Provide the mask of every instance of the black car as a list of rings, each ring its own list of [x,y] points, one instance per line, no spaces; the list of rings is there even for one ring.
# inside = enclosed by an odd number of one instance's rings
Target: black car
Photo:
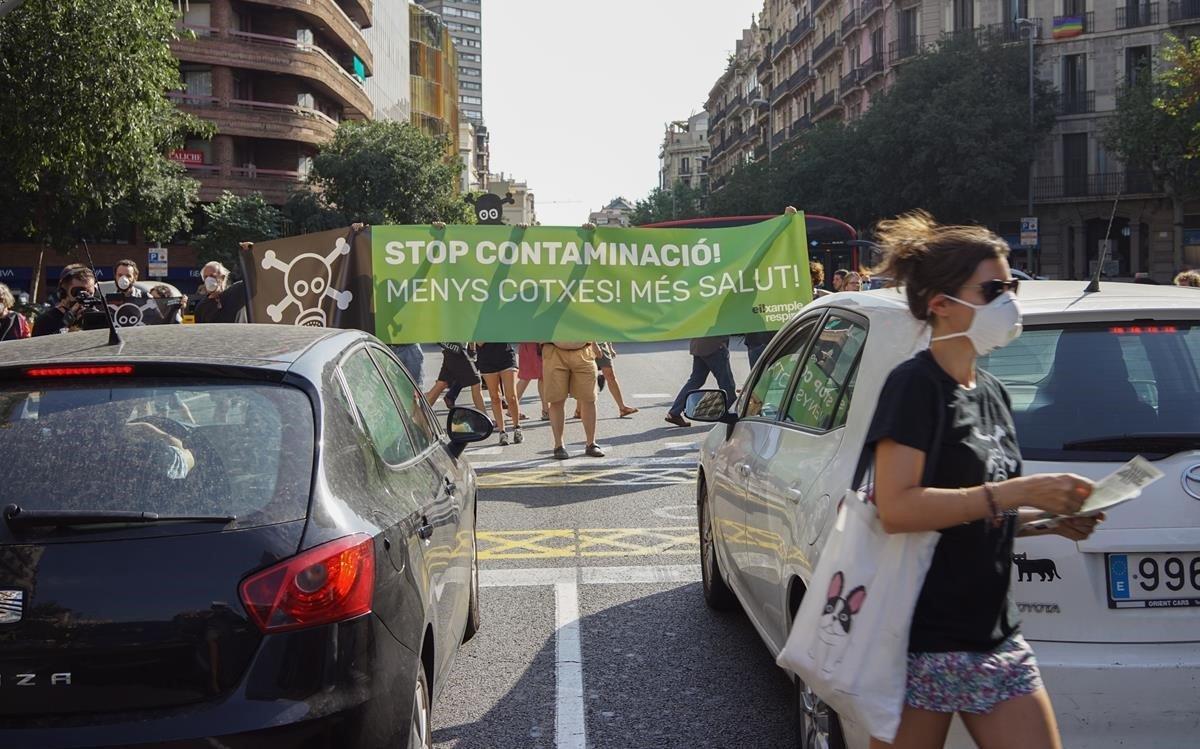
[[[418,747],[431,745],[430,711],[458,649],[479,627],[475,476],[461,456],[465,444],[488,437],[491,422],[476,410],[454,409],[444,434],[402,365],[381,342],[362,332],[283,326],[211,325],[127,328],[121,345],[108,345],[107,330],[0,343],[0,747]]]

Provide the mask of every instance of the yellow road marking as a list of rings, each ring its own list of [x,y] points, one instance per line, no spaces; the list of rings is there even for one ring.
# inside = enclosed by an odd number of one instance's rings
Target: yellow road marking
[[[666,467],[630,467],[626,466],[590,469],[538,468],[482,472],[478,474],[478,486],[482,488],[505,488],[546,486],[557,487],[580,485],[594,485],[598,486],[625,485],[640,487],[692,483],[695,479],[695,469],[691,467],[672,466]]]
[[[535,559],[577,557],[615,557],[698,554],[699,544],[697,529],[693,527],[666,527],[662,528],[592,529],[478,531],[479,555],[480,560],[499,559]]]
[[[495,532],[491,531],[478,531],[477,536],[479,546],[478,555],[480,559],[522,559],[568,557],[575,555],[577,542],[574,529],[559,529],[555,530],[510,531]]]

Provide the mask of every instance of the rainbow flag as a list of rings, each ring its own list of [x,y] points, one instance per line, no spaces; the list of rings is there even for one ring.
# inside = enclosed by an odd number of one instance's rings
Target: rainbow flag
[[[1062,16],[1054,18],[1052,24],[1052,35],[1054,39],[1064,39],[1079,36],[1084,33],[1084,16],[1081,15],[1077,16]]]

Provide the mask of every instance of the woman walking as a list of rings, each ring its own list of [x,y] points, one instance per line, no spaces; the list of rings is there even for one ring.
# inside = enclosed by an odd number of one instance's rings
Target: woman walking
[[[444,342],[439,344],[442,350],[443,362],[435,383],[425,395],[428,405],[432,406],[443,392],[450,391],[457,395],[456,389],[470,388],[475,406],[480,412],[485,412],[480,385],[481,377],[474,360],[472,345],[455,342]],[[453,408],[454,399],[448,399],[447,408]]]
[[[547,404],[542,390],[542,359],[540,351],[540,344],[528,342],[518,344],[518,370],[516,386],[516,391],[518,402],[524,395],[530,383],[535,383],[541,407],[541,417],[543,421],[548,420],[549,416]]]
[[[499,445],[509,445],[509,437],[505,427],[504,406],[506,401],[513,428],[512,440],[516,445],[524,442],[520,424],[520,416],[516,385],[517,364],[516,351],[511,343],[483,343],[478,345],[477,365],[488,391],[495,425],[499,434]]]
[[[16,305],[15,299],[8,286],[0,283],[0,341],[17,340],[31,337],[32,327],[23,315],[12,308]]]
[[[1023,476],[1009,395],[1000,381],[976,366],[976,359],[1014,340],[1021,333],[1021,317],[1004,241],[984,228],[937,225],[927,213],[919,212],[879,224],[878,233],[886,255],[880,273],[905,289],[910,313],[932,327],[931,347],[894,369],[884,385],[866,442],[875,455],[875,499],[881,523],[890,534],[940,530],[941,534],[913,615],[909,645],[906,700],[894,747],[923,749],[943,746],[954,714],[958,713],[977,744],[988,748],[1058,749],[1061,744],[1050,699],[1043,685],[1033,651],[1021,635],[1009,589],[1014,536],[1053,532],[1077,541],[1089,536],[1100,518],[1063,520],[1054,530],[1036,531],[1024,526],[1042,510],[1059,515],[1075,514],[1091,491],[1091,481],[1068,473]],[[927,487],[921,484],[925,463],[934,460]],[[871,747],[888,746],[874,739]]]

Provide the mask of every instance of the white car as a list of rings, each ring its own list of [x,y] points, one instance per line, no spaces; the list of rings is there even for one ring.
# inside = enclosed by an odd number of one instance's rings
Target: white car
[[[1190,289],[1105,282],[1098,293],[1084,293],[1085,282],[1041,281],[1021,287],[1025,331],[1015,342],[980,361],[980,366],[1000,378],[1010,391],[1026,474],[1070,471],[1098,480],[1140,453],[1166,475],[1136,500],[1115,508],[1091,538],[1078,544],[1055,535],[1016,540],[1012,594],[1022,618],[1022,632],[1036,651],[1067,747],[1195,747],[1200,730],[1200,296]],[[835,514],[837,502],[849,484],[883,383],[892,368],[928,345],[928,329],[909,315],[904,298],[896,289],[826,296],[803,309],[771,342],[730,414],[725,414],[715,390],[691,398],[690,418],[721,422],[701,445],[698,502],[705,598],[716,608],[739,603],[772,653],[778,655]],[[866,746],[867,738],[854,724],[844,724],[799,683],[796,692],[801,746]],[[950,746],[974,746],[956,720]]]

